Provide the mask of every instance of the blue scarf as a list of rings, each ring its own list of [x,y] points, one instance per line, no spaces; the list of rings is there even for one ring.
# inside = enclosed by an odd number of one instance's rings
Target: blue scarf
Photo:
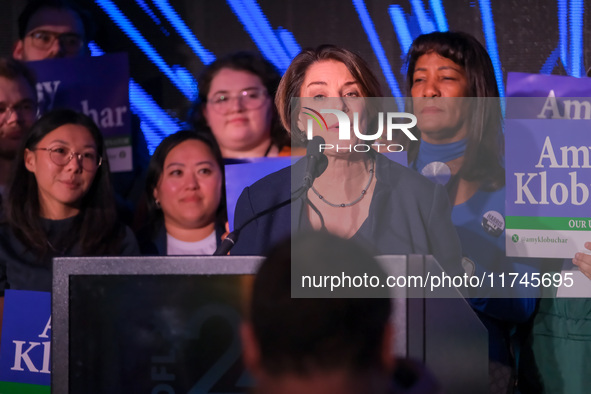
[[[420,145],[418,154],[416,159],[411,166],[420,173],[426,165],[432,162],[441,162],[445,163],[452,160],[463,156],[467,143],[466,138],[459,141],[446,144],[431,144],[422,140]]]

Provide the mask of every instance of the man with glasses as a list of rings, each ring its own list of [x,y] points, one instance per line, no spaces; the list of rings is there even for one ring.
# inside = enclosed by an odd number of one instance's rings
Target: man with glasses
[[[13,58],[25,61],[34,61],[60,57],[75,57],[89,55],[87,45],[94,35],[95,26],[90,14],[69,0],[30,0],[18,18],[19,40],[14,47]],[[139,122],[136,117],[132,122],[132,139],[133,171],[111,173],[111,181],[115,191],[121,218],[127,224],[131,224],[136,205],[143,191],[143,178],[150,159],[145,139],[139,127]]]
[[[35,87],[35,81],[32,75],[25,65],[13,59],[0,58],[0,195],[4,196],[14,160],[22,139],[36,119],[37,111],[37,99]]]
[[[94,29],[92,22],[86,13],[73,4],[65,0],[34,0],[29,2],[18,18],[19,38],[14,48],[13,55],[15,59],[26,61],[33,61],[59,57],[71,57],[80,56],[86,53],[86,44],[91,37]]]

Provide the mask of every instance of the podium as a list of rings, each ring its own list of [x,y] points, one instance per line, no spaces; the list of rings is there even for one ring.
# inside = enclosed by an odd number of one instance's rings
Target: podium
[[[393,293],[395,338],[395,354],[401,357],[407,357],[422,361],[437,378],[446,393],[487,393],[489,389],[488,354],[488,333],[466,300],[454,289],[443,289],[426,297],[421,291],[414,290],[395,289]],[[440,273],[442,269],[432,256],[416,255],[407,256],[379,256],[378,260],[389,275],[425,276],[425,272]]]
[[[242,366],[238,329],[250,286],[262,257],[165,256],[161,257],[121,257],[55,258],[53,268],[52,324],[52,392],[61,393],[173,392],[178,393],[245,393],[254,383]],[[488,392],[488,347],[486,330],[466,302],[454,289],[438,298],[422,298],[418,293],[406,294],[404,289],[396,288],[392,290],[394,308],[392,319],[395,327],[394,355],[422,360],[439,380],[445,392],[462,393]],[[407,275],[439,267],[431,256],[382,256],[377,258],[388,274]]]

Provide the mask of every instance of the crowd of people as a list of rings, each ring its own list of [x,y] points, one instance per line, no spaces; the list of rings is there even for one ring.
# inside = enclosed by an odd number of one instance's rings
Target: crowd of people
[[[492,63],[484,47],[473,36],[459,31],[420,35],[411,45],[407,58],[407,85],[410,101],[406,111],[416,115],[415,142],[399,141],[408,151],[408,166],[400,165],[372,149],[362,152],[351,149],[324,150],[326,161],[307,187],[301,188],[312,158],[306,157],[244,189],[237,203],[234,227],[241,230],[231,255],[270,255],[255,283],[251,316],[242,330],[245,362],[261,385],[260,392],[286,392],[285,383],[306,392],[394,392],[388,379],[394,367],[390,354],[389,302],[292,300],[289,293],[290,236],[300,232],[322,231],[290,245],[303,250],[334,243],[334,250],[347,250],[365,264],[374,264],[370,255],[397,254],[432,254],[450,276],[491,272],[535,272],[539,260],[506,257],[504,233],[482,225],[483,214],[492,211],[504,218],[505,196],[504,144],[501,104]],[[233,53],[206,66],[198,78],[199,97],[192,105],[188,128],[164,138],[147,164],[141,164],[125,178],[111,174],[102,134],[90,117],[67,108],[39,114],[34,76],[25,62],[56,57],[85,56],[94,28],[86,12],[62,0],[31,0],[19,19],[19,38],[11,58],[0,58],[0,289],[51,291],[52,258],[62,256],[213,255],[228,232],[224,165],[234,159],[291,155],[291,141],[306,142],[308,132],[322,137],[327,145],[341,145],[339,123],[306,123],[309,112],[329,108],[354,116],[359,129],[368,134],[373,121],[368,99],[384,97],[377,79],[364,59],[347,49],[329,45],[300,51],[282,77],[264,57],[250,52]],[[539,294],[526,292],[499,299],[481,294],[467,299],[489,333],[490,392],[511,393],[519,386],[520,392],[573,392],[591,383],[580,365],[567,362],[571,357],[583,363],[591,353],[591,304],[588,300],[538,299]],[[335,315],[313,326],[330,345],[298,346],[307,341],[296,322],[312,320],[320,314]],[[572,261],[591,279],[591,255],[579,252]],[[342,314],[351,314],[361,321],[370,317],[372,325],[339,323]],[[135,133],[134,156],[141,156],[145,142]],[[130,190],[131,183],[144,190],[141,201]],[[353,243],[363,244],[371,253],[356,251]],[[281,339],[272,333],[280,330],[294,335]],[[351,337],[359,341],[351,352]],[[533,329],[542,323],[547,331]],[[568,328],[576,318],[574,333]],[[581,346],[571,343],[573,334]]]

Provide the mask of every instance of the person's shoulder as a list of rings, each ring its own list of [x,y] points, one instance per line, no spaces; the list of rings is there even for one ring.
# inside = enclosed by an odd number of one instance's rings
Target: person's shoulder
[[[3,220],[1,221],[0,222],[0,244],[2,244],[9,243],[11,238],[12,230],[8,222],[4,220]]]
[[[383,181],[397,187],[410,187],[417,188],[422,191],[431,193],[436,189],[436,184],[417,172],[392,160],[381,154],[376,154],[376,158],[377,176]]]
[[[166,255],[162,252],[166,250],[166,230],[163,224],[158,223],[155,229],[153,225],[146,226],[139,230],[135,233],[138,243],[141,255],[151,256]]]
[[[141,254],[137,239],[130,227],[120,222],[118,224],[120,231],[121,235],[120,248],[119,255],[124,256],[137,256]]]
[[[290,191],[290,186],[294,186],[292,180],[296,178],[292,175],[303,174],[305,164],[304,160],[300,159],[294,164],[267,175],[246,188],[248,189],[250,194],[258,195],[259,193],[273,195],[289,193]]]

